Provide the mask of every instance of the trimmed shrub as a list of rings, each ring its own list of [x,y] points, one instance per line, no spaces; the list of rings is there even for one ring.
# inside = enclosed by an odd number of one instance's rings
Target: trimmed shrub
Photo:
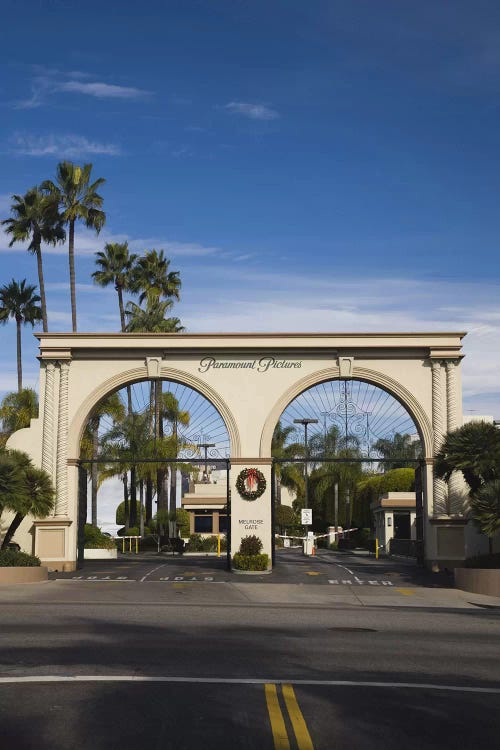
[[[0,567],[35,567],[40,566],[41,562],[37,556],[17,551],[13,549],[5,549],[0,551]]]
[[[89,524],[85,524],[84,548],[89,549],[116,549],[116,544],[115,540],[106,534],[103,533],[100,529]]]
[[[189,512],[182,508],[176,508],[176,522],[178,531],[181,537],[185,538],[189,537],[190,533],[190,516]]]
[[[251,556],[255,556],[260,554],[263,546],[262,542],[260,538],[254,535],[250,535],[245,537],[241,541],[239,551],[240,555]]]
[[[203,537],[199,534],[191,534],[186,549],[189,552],[217,552],[217,536]],[[221,551],[227,551],[227,542],[226,538],[221,536]]]
[[[233,567],[239,570],[258,571],[266,571],[269,566],[269,556],[266,554],[258,554],[248,555],[237,553],[233,557]]]

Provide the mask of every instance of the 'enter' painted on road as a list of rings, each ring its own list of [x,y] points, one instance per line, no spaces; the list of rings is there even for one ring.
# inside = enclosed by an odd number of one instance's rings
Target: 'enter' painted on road
[[[363,585],[380,586],[378,585],[387,586],[393,586],[393,582],[384,580],[380,581],[364,581],[356,578],[355,580],[347,580],[329,579],[328,582],[329,584],[338,585]]]

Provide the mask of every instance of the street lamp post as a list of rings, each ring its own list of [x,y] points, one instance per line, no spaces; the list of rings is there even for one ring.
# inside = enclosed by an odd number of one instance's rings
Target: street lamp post
[[[309,507],[308,504],[308,440],[308,426],[311,424],[317,424],[319,419],[306,418],[301,419],[294,419],[294,424],[300,424],[304,426],[304,434],[305,456],[305,471],[304,475],[305,485],[304,489],[305,499],[305,508]]]
[[[200,449],[204,449],[204,459],[205,465],[203,478],[203,482],[208,483],[209,479],[208,478],[208,460],[207,453],[208,449],[215,446],[215,444],[205,443],[199,443],[198,446]]]

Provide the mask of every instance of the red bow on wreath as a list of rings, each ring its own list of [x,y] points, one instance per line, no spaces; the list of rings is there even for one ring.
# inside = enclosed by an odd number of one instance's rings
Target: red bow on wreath
[[[256,469],[248,469],[247,474],[247,484],[249,491],[253,491],[256,489],[258,482],[258,474]]]

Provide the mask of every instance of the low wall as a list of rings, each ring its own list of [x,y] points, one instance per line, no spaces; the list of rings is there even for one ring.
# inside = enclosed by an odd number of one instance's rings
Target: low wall
[[[455,584],[457,588],[470,592],[492,596],[500,597],[500,569],[455,568],[454,572],[455,576]]]
[[[35,567],[0,567],[0,585],[26,583],[34,583],[46,581],[48,580],[48,568],[44,566],[37,566]]]
[[[117,549],[112,549],[97,548],[93,549],[84,549],[84,560],[98,560],[117,559]]]

